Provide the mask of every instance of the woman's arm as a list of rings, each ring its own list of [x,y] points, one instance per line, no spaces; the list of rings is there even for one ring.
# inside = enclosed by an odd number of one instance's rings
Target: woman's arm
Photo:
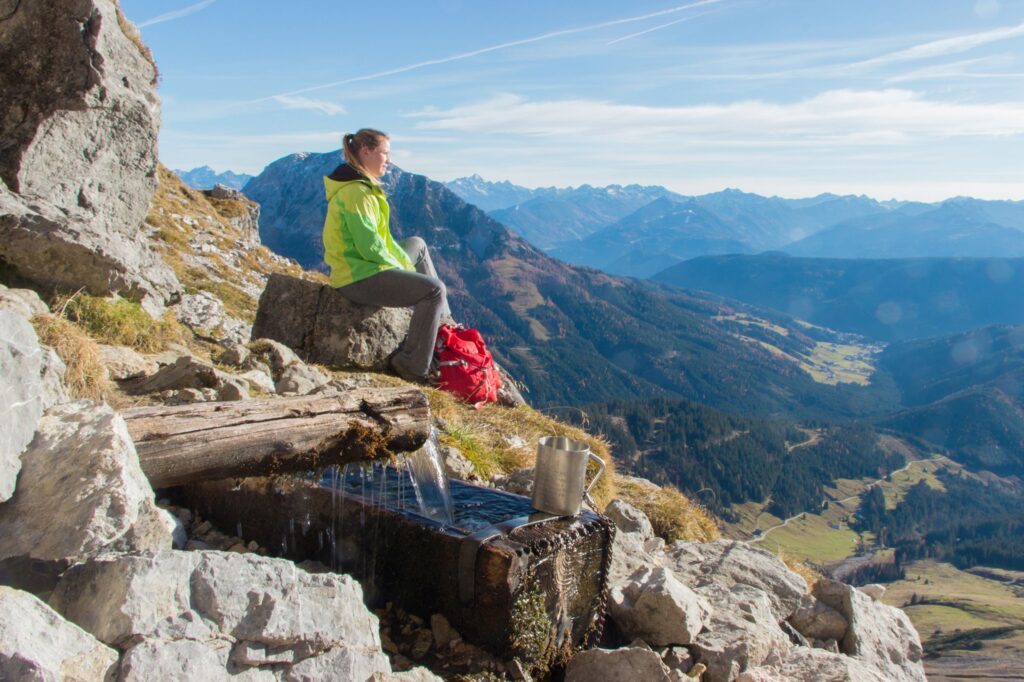
[[[364,260],[409,270],[414,269],[406,254],[398,248],[399,253],[395,253],[388,248],[388,244],[379,227],[381,219],[379,206],[374,198],[368,194],[360,194],[348,202],[343,202],[341,209],[341,216],[352,238],[355,248]],[[388,231],[388,226],[384,225],[384,231]]]

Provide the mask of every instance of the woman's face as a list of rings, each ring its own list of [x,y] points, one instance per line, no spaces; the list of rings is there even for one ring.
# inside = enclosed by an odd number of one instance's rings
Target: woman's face
[[[359,161],[370,175],[375,178],[381,178],[385,173],[390,160],[390,145],[389,140],[385,139],[374,149],[364,148],[359,151]]]

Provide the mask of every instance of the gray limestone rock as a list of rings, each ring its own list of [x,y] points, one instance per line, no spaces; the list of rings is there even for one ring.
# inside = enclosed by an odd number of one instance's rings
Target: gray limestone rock
[[[155,373],[158,369],[157,362],[147,358],[130,348],[122,346],[114,346],[103,344],[99,344],[100,357],[107,370],[108,375],[111,379],[120,381],[137,378]]]
[[[617,649],[592,649],[580,652],[570,660],[566,667],[565,682],[621,682],[627,680],[642,680],[649,682],[668,681],[670,671],[662,662],[658,654],[648,648],[632,647]]]
[[[0,178],[10,191],[0,187],[0,255],[25,277],[41,283],[75,289],[82,286],[99,295],[117,291],[143,302],[153,312],[169,297],[182,289],[175,276],[138,234],[156,184],[156,145],[159,126],[159,101],[154,89],[155,66],[123,29],[112,0],[17,2],[0,27],[0,92]]]
[[[609,608],[612,617],[621,632],[628,638],[639,638],[651,646],[687,645],[701,632],[712,608],[703,598],[675,579],[670,570],[660,567],[652,570],[642,569],[633,575],[624,586],[617,586],[611,589]]]
[[[64,381],[67,368],[64,362],[53,348],[46,346],[40,346],[42,350],[42,366],[40,375],[42,404],[44,409],[70,401],[71,399]]]
[[[609,587],[613,590],[616,586],[624,587],[636,571],[663,565],[663,556],[648,551],[645,540],[640,533],[616,532],[613,539],[612,552],[612,560],[609,575]]]
[[[447,477],[465,481],[473,478],[475,471],[474,465],[461,451],[452,446],[443,446],[439,449],[442,459]]]
[[[763,666],[746,670],[736,678],[736,682],[784,682],[810,680],[817,682],[885,682],[890,679],[852,658],[818,649],[812,649],[805,647],[796,647],[790,651],[783,662],[774,666]]]
[[[700,592],[715,606],[705,629],[689,647],[696,660],[707,668],[702,679],[708,682],[728,682],[735,679],[740,672],[749,668],[780,663],[790,648],[788,637],[777,624],[769,595],[759,589],[739,583],[727,590],[713,585]]]
[[[651,570],[645,569],[638,570],[625,586],[612,588],[608,607],[615,624],[626,637],[640,639],[652,646],[672,646],[678,644],[689,644],[700,632],[707,621],[712,609],[709,603],[677,580],[670,569],[658,567]]]
[[[155,374],[124,382],[124,387],[131,392],[139,394],[181,389],[218,389],[231,377],[226,373],[189,355],[180,357],[171,364],[163,366]]]
[[[232,401],[249,400],[250,396],[248,392],[248,382],[240,378],[229,377],[224,379],[221,385],[217,390],[217,401]]]
[[[238,208],[222,212],[228,219],[231,224],[242,233],[242,245],[251,248],[260,245],[259,226],[260,208],[259,204],[249,199],[241,192],[221,184],[216,184],[212,189],[203,191],[207,196],[215,200],[237,202]]]
[[[108,406],[79,401],[53,407],[39,420],[38,431],[23,456],[23,467],[14,496],[0,507],[0,561],[10,567],[24,561],[59,566],[84,560],[109,550],[132,551],[153,551],[171,546],[171,529],[155,515],[162,513],[154,506],[152,490],[140,467],[134,445],[123,419]]]
[[[65,680],[79,682],[98,680],[113,680],[118,658],[117,653],[74,624],[68,622],[32,594],[0,585],[0,680]]]
[[[41,377],[43,369],[43,351],[33,328],[23,317],[8,310],[0,310],[0,399],[0,502],[10,499],[14,491],[17,478],[22,465],[22,453],[33,437],[37,423],[44,409],[43,388]]]
[[[613,521],[620,532],[629,533],[639,533],[644,540],[654,538],[654,530],[646,514],[635,507],[620,499],[614,499],[605,507],[604,514]]]
[[[841,640],[845,634],[848,624],[846,619],[836,610],[810,595],[804,595],[799,606],[790,617],[789,621],[797,631],[809,639],[834,640]]]
[[[210,292],[202,290],[194,294],[184,294],[173,308],[176,318],[183,324],[201,334],[210,335],[227,343],[238,344],[247,342],[251,333],[251,326],[242,321],[229,315],[220,299]]]
[[[275,385],[273,380],[269,374],[260,370],[253,369],[241,374],[237,377],[248,383],[250,391],[255,390],[262,393],[271,394],[275,392]]]
[[[875,601],[880,601],[886,592],[886,586],[879,584],[870,584],[859,587],[859,589],[865,594]]]
[[[363,605],[360,585],[348,576],[330,573],[310,574],[288,561],[238,553],[209,551],[180,552],[166,551],[155,554],[99,557],[68,569],[53,593],[50,603],[60,612],[107,643],[127,649],[120,671],[123,679],[166,678],[170,670],[192,679],[249,679],[326,680],[367,679],[375,673],[390,673],[390,665],[382,650],[376,617]]]
[[[806,583],[802,577],[788,569],[778,557],[764,550],[743,542],[723,539],[708,543],[676,541],[666,550],[667,560],[679,580],[695,589],[707,585],[717,585],[727,589],[736,584],[748,585],[763,590],[771,600],[775,620],[784,620],[795,611],[807,589]]]
[[[28,319],[35,315],[49,314],[49,309],[36,292],[30,289],[10,289],[0,283],[0,310],[8,310]]]
[[[305,361],[334,367],[382,370],[387,368],[387,359],[398,347],[407,334],[411,311],[403,308],[374,308],[352,304],[330,286],[272,273],[261,297],[252,333],[253,338],[267,338],[276,340],[293,349]]]
[[[247,347],[241,344],[229,345],[216,359],[220,364],[241,368],[245,367],[251,353]]]
[[[919,635],[907,616],[903,611],[876,601],[862,591],[840,582],[824,579],[816,583],[813,592],[815,597],[838,611],[850,623],[845,635],[839,643],[840,651],[859,660],[868,667],[877,671],[890,680],[920,682],[925,680],[922,661],[923,653]]]
[[[271,369],[274,376],[278,376],[282,370],[293,364],[301,362],[301,360],[294,350],[283,343],[272,339],[261,337],[250,343],[249,347],[255,357],[248,360],[252,362],[264,359]]]
[[[305,395],[315,391],[318,387],[329,385],[331,378],[317,368],[299,362],[290,365],[283,369],[275,384],[275,391],[280,394],[290,394]]]

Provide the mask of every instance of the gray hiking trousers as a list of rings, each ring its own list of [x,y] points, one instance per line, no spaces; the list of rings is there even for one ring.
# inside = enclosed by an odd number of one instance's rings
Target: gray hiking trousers
[[[346,298],[356,304],[383,307],[414,307],[408,334],[400,350],[391,360],[392,367],[406,380],[422,380],[428,375],[438,329],[443,318],[450,318],[445,285],[438,277],[424,240],[418,237],[412,237],[398,242],[415,266],[416,273],[398,269],[390,269],[337,289]]]

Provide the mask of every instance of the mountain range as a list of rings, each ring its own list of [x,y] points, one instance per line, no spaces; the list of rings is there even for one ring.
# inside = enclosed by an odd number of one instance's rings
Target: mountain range
[[[486,210],[537,246],[566,261],[604,269],[610,273],[641,277],[655,275],[659,266],[667,267],[695,256],[779,250],[793,255],[833,258],[896,258],[954,256],[1001,257],[1024,255],[1024,201],[985,201],[962,196],[937,203],[878,201],[869,197],[827,194],[801,199],[766,197],[733,189],[689,198],[656,186],[626,186],[528,189],[507,183],[489,183],[475,176],[450,182],[447,186],[470,202],[481,200],[489,207],[515,200],[512,205]],[[694,221],[681,207],[690,201],[718,219]],[[620,240],[615,237],[620,230],[627,231]],[[723,241],[723,225],[730,237]]]
[[[711,292],[766,308],[833,329],[856,333],[878,341],[891,341],[962,332],[991,324],[1024,324],[1024,305],[1020,302],[1024,291],[1024,259],[988,258],[867,259],[797,258],[775,252],[758,255],[705,256],[680,263],[655,275],[652,280],[686,289]]]
[[[215,185],[220,184],[240,191],[253,176],[242,173],[235,173],[229,170],[219,173],[210,167],[205,165],[187,171],[178,169],[173,171],[181,180],[194,189],[212,189]]]

